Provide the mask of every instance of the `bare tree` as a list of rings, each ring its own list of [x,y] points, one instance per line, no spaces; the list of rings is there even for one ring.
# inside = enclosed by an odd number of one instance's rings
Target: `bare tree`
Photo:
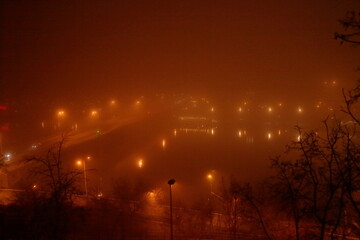
[[[249,183],[246,183],[241,186],[240,192],[240,196],[243,204],[247,205],[246,211],[244,211],[244,217],[251,220],[256,223],[257,227],[260,226],[266,238],[270,240],[274,239],[269,230],[269,227],[266,220],[265,214],[266,210],[269,211],[269,209],[264,210],[266,203],[266,197],[270,197],[266,192],[266,186],[262,189],[261,194],[257,194]]]
[[[32,173],[40,177],[44,186],[49,192],[50,198],[54,203],[57,206],[71,200],[72,194],[77,193],[76,183],[82,171],[76,170],[65,170],[63,161],[61,157],[63,147],[67,137],[66,135],[63,135],[59,141],[51,146],[47,151],[45,156],[39,156],[31,157],[26,160],[32,164]]]
[[[343,96],[345,104],[345,108],[343,107],[342,106],[342,111],[348,115],[349,115],[352,120],[358,125],[360,125],[360,119],[358,115],[357,117],[357,113],[355,113],[353,108],[354,108],[360,98],[360,80],[358,80],[357,85],[355,88],[346,92],[344,91],[346,90],[342,89]]]
[[[335,39],[340,40],[342,45],[345,42],[358,45],[359,43],[360,45],[360,11],[354,11],[348,11],[344,19],[339,20],[340,24],[344,27],[345,31],[350,31],[346,33],[335,33]]]
[[[302,195],[306,187],[305,174],[306,174],[300,166],[299,168],[299,164],[296,160],[295,162],[283,160],[279,157],[277,157],[272,159],[272,167],[276,169],[276,173],[274,177],[275,181],[274,182],[273,188],[279,198],[283,208],[282,209],[289,212],[289,214],[292,218],[294,224],[295,230],[295,236],[297,240],[301,239],[300,238],[300,222],[306,214],[307,210],[307,206],[303,200],[304,196]]]
[[[42,156],[31,157],[25,160],[32,166],[31,171],[34,174],[41,180],[42,188],[45,193],[43,197],[43,207],[49,210],[47,217],[50,224],[49,225],[51,229],[47,229],[52,239],[62,239],[66,234],[66,230],[68,227],[68,223],[67,219],[71,216],[70,211],[72,207],[72,200],[73,194],[77,193],[76,182],[81,173],[79,170],[66,170],[61,156],[64,144],[68,136],[63,135],[59,141],[51,146],[46,153]]]
[[[345,211],[352,214],[356,214],[359,218],[359,203],[354,196],[360,189],[360,173],[359,169],[360,157],[360,149],[356,137],[358,135],[356,123],[351,125],[345,124],[335,118],[330,124],[328,118],[324,122],[324,133],[322,137],[317,131],[305,131],[297,126],[298,133],[301,137],[298,142],[293,142],[288,148],[288,152],[294,153],[298,156],[285,156],[291,160],[283,160],[279,158],[273,159],[273,167],[277,170],[276,179],[277,188],[282,190],[282,199],[289,203],[295,225],[297,239],[300,239],[299,229],[301,219],[305,217],[314,219],[318,227],[319,231],[317,235],[319,239],[324,239],[329,232],[332,239],[337,235],[340,227],[343,229],[349,226],[344,225]]]
[[[241,187],[239,183],[234,180],[236,179],[231,178],[228,187],[224,179],[222,181],[222,187],[221,196],[218,196],[221,201],[223,209],[225,213],[227,225],[229,230],[233,237],[233,239],[236,239],[240,222],[242,215],[242,208],[240,196]]]

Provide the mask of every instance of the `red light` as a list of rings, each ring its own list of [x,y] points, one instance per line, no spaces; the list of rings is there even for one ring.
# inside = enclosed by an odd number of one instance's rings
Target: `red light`
[[[7,110],[7,106],[0,106],[0,110]]]

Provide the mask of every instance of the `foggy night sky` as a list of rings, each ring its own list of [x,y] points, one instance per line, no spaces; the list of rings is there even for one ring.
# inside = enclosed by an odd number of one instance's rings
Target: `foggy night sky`
[[[275,1],[262,0],[248,1],[185,1],[174,0],[152,1],[19,1],[10,0],[1,2],[0,33],[1,44],[0,81],[0,94],[6,98],[31,99],[49,99],[59,97],[63,99],[91,96],[98,96],[129,94],[139,95],[164,91],[200,94],[220,99],[248,91],[257,91],[268,96],[275,96],[279,94],[284,98],[314,96],[324,81],[333,80],[340,82],[341,86],[352,86],[358,76],[355,70],[359,62],[359,49],[346,45],[340,46],[339,42],[334,40],[334,32],[344,32],[337,20],[345,16],[347,10],[358,9],[360,2],[327,0]]]

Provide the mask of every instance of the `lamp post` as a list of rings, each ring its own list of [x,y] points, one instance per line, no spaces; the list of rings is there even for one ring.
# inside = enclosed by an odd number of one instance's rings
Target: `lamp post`
[[[207,177],[208,181],[209,179],[210,185],[210,195],[213,191],[212,190],[212,185],[213,175],[212,174],[208,174]]]
[[[139,168],[142,168],[144,163],[144,160],[141,158],[139,159],[137,164]]]
[[[175,179],[171,179],[168,181],[170,193],[170,240],[173,240],[173,229],[172,214],[172,186],[175,182]]]
[[[60,123],[62,118],[64,117],[65,113],[65,111],[61,110],[57,112],[57,119],[58,123],[57,123],[59,130],[60,128],[61,123],[60,125]]]
[[[111,117],[115,117],[116,114],[115,111],[117,103],[114,99],[110,101],[110,111]]]
[[[78,160],[77,163],[78,167],[79,166],[83,165],[84,183],[85,189],[85,194],[86,198],[88,195],[87,182],[86,167],[86,160]],[[90,159],[90,157],[87,157],[87,159]]]

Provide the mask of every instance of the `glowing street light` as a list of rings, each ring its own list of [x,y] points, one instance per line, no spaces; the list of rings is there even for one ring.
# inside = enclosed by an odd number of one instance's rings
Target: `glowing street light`
[[[60,126],[60,122],[63,117],[64,119],[65,114],[65,111],[63,110],[59,110],[57,113],[58,129]]]
[[[60,117],[64,116],[65,114],[66,113],[62,110],[58,111],[57,115]]]
[[[208,175],[207,173],[207,178],[210,183],[210,193],[212,193],[212,189],[213,175],[209,173]]]
[[[300,107],[298,107],[298,112],[301,113],[303,112],[303,109]]]
[[[272,107],[268,107],[268,112],[272,112],[273,111]]]
[[[144,163],[143,159],[139,159],[138,162],[138,167],[141,168],[143,167],[143,163]]]
[[[10,153],[7,153],[4,155],[5,159],[6,162],[10,161],[10,160],[12,156]]]
[[[153,191],[152,191],[148,192],[147,196],[148,195],[150,199],[154,200],[156,196],[155,192]]]
[[[91,116],[94,117],[98,115],[98,111],[94,110],[91,111]]]
[[[84,182],[85,192],[86,198],[88,195],[87,182],[86,167],[86,163],[85,159],[84,161],[80,159],[81,160],[76,161],[76,163],[80,168],[83,165]],[[88,156],[87,159],[90,159]]]
[[[164,138],[162,141],[162,148],[165,149],[166,145],[166,140]]]
[[[117,101],[113,99],[112,101],[111,99],[109,106],[110,104],[110,112],[112,116],[112,117],[116,116],[115,111],[117,107]]]

